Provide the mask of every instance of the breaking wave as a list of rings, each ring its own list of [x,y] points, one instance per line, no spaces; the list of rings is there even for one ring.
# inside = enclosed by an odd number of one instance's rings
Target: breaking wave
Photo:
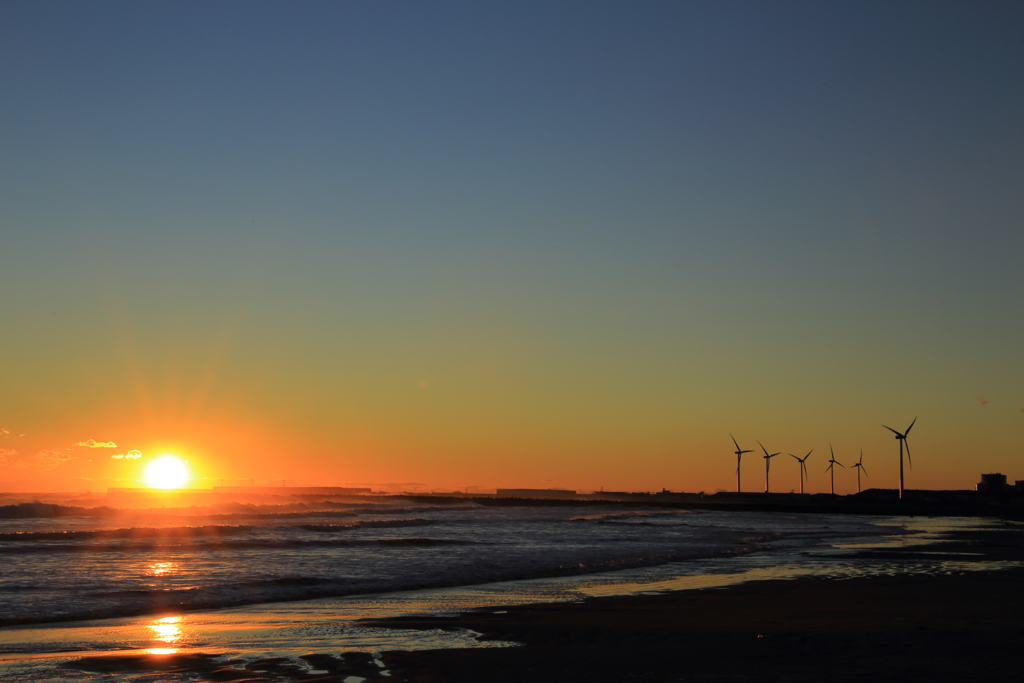
[[[589,522],[605,524],[614,523],[643,524],[663,526],[662,520],[668,521],[676,519],[683,515],[687,515],[692,513],[677,511],[655,512],[637,511],[635,512],[620,512],[588,515],[573,517],[568,521],[577,522]],[[685,522],[676,522],[681,525]]]
[[[74,553],[140,551],[161,549],[166,551],[245,550],[318,549],[373,546],[390,547],[428,547],[446,545],[462,546],[487,544],[480,541],[449,539],[417,538],[335,539],[324,540],[280,539],[254,539],[220,540],[216,537],[209,539],[193,537],[174,539],[160,538],[126,539],[119,543],[113,542],[81,544],[72,543],[22,546],[0,546],[0,554],[26,554],[70,552]]]
[[[47,519],[85,517],[164,520],[188,519],[217,520],[240,519],[279,519],[310,517],[354,517],[360,514],[351,508],[359,506],[335,504],[325,502],[313,505],[300,503],[273,505],[261,505],[237,503],[228,503],[206,506],[167,508],[115,508],[104,506],[90,508],[42,503],[22,503],[15,505],[0,506],[0,519]]]
[[[369,520],[338,524],[316,524],[300,525],[296,528],[318,532],[340,532],[366,528],[395,528],[425,526],[435,524],[439,521],[423,518],[415,518],[402,520]]]
[[[250,531],[253,527],[241,525],[236,526],[168,527],[114,529],[83,531],[13,532],[0,534],[0,541],[73,541],[131,539],[173,539],[206,538],[237,534]]]

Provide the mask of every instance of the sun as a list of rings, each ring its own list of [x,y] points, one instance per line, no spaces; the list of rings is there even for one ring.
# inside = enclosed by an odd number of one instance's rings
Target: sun
[[[184,462],[173,455],[165,455],[158,458],[148,465],[145,472],[145,481],[151,488],[170,489],[180,488],[189,478],[189,472]]]

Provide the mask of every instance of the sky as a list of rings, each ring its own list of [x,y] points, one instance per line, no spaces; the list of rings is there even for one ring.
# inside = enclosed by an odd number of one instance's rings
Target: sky
[[[828,491],[828,446],[848,466],[863,452],[869,487],[896,488],[899,446],[882,424],[902,430],[915,418],[908,488],[972,489],[984,471],[1024,480],[1024,268],[1024,5],[1014,2],[301,2],[32,2],[0,3],[0,445],[0,491],[80,491],[139,485],[145,464],[169,452],[188,462],[194,487],[248,483],[442,489],[510,487],[711,492],[735,487],[734,444],[784,453],[772,466],[772,490],[797,489],[797,456],[812,450],[807,491]],[[743,459],[743,489],[763,490],[764,461],[754,452]],[[839,470],[836,492],[856,491],[854,472]]]

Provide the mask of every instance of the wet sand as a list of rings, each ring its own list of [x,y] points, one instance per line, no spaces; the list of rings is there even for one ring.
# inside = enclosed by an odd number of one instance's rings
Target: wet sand
[[[65,660],[64,667],[77,680],[91,680],[94,675],[151,672],[130,680],[250,681],[408,681],[416,683],[587,681],[971,681],[987,678],[1019,679],[1024,662],[1020,646],[1024,630],[1024,569],[943,574],[902,573],[841,579],[817,578],[754,581],[718,588],[593,598],[583,601],[489,608],[452,617],[397,617],[364,623],[391,629],[469,629],[492,641],[516,641],[522,647],[369,652],[339,652],[336,638],[304,639],[285,656],[239,659],[196,648],[162,656],[114,653]],[[980,562],[1024,562],[1024,528],[1006,527],[953,530],[951,542],[862,549],[858,555],[898,566],[920,566],[921,561]]]
[[[865,577],[843,580],[811,579],[753,582],[725,588],[642,596],[597,598],[579,604],[536,605],[451,618],[414,618],[389,620],[393,626],[466,628],[483,633],[484,637],[521,642],[521,648],[383,653],[383,660],[396,680],[422,683],[576,681],[937,681],[1018,680],[1024,671],[1024,570],[1012,570],[944,576]],[[1024,531],[1013,529],[961,533],[953,543],[914,548],[901,555],[909,559],[922,553],[973,553],[967,557],[1012,560],[1024,560]],[[886,551],[886,556],[901,556],[899,551]]]

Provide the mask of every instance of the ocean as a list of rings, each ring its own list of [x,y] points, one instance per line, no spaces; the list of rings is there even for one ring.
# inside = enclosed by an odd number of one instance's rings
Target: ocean
[[[707,587],[753,578],[915,571],[967,571],[946,560],[915,564],[858,561],[853,549],[924,542],[954,524],[984,524],[978,520],[935,520],[864,516],[644,509],[618,505],[498,507],[468,503],[454,506],[385,502],[260,505],[235,503],[202,507],[123,510],[99,509],[69,517],[75,509],[25,505],[0,509],[0,585],[0,676],[5,680],[91,680],[93,675],[63,665],[87,654],[121,652],[205,652],[245,661],[261,657],[297,657],[302,653],[510,645],[476,642],[469,633],[404,631],[377,628],[367,619],[420,613],[440,614],[526,603],[581,600],[589,596]]]

